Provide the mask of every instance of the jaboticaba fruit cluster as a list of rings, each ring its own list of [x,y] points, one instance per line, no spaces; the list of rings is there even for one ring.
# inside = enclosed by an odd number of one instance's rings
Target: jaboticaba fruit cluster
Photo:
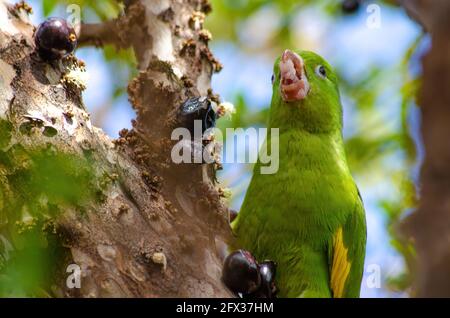
[[[38,26],[34,36],[36,48],[42,59],[47,60],[56,60],[68,55],[74,51],[77,45],[77,37],[73,28],[69,25],[65,19],[57,18],[49,18]]]
[[[222,273],[222,280],[227,287],[233,292],[243,297],[266,298],[272,298],[276,297],[277,289],[275,285],[276,263],[272,261],[257,262],[250,252],[243,250],[238,250],[228,255],[225,260]]]

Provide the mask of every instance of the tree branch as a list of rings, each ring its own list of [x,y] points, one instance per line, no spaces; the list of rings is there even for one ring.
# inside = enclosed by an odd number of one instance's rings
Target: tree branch
[[[448,35],[450,28],[450,2],[446,0],[411,0],[402,2],[411,17],[417,19],[430,34],[432,41],[431,48],[422,59],[423,72],[422,83],[419,93],[419,102],[421,113],[421,130],[425,153],[425,159],[421,168],[420,185],[420,201],[418,209],[403,221],[401,229],[414,244],[417,251],[417,269],[415,273],[415,288],[419,297],[450,297],[450,171],[449,167],[450,157],[450,147],[445,138],[450,135],[450,92],[448,88],[450,84],[450,41]]]
[[[121,25],[123,25],[120,20],[115,19],[101,23],[85,24],[81,24],[80,33],[78,40],[78,44],[80,47],[85,46],[90,46],[101,47],[108,44],[112,44],[119,48],[125,48],[129,46],[123,35],[123,29],[121,29]]]
[[[409,17],[421,25],[425,32],[429,32],[430,30],[430,22],[424,9],[425,2],[427,2],[428,1],[416,0],[397,0],[397,1],[401,7],[402,6],[405,10]]]

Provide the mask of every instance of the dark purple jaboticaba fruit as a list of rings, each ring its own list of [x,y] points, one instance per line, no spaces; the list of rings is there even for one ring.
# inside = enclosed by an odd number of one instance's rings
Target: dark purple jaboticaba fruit
[[[258,265],[255,259],[248,251],[242,250],[238,250],[227,256],[224,263],[222,275],[222,280],[227,287],[233,292],[237,294],[250,294],[258,290],[261,284],[261,278]]]
[[[194,126],[196,121],[199,121],[199,124],[201,124],[201,132],[202,134],[208,129],[215,127],[216,118],[216,114],[212,107],[210,100],[206,97],[193,97],[188,99],[181,105],[179,122],[182,126],[189,129],[193,137],[195,132]]]
[[[360,5],[360,0],[344,0],[342,3],[342,9],[344,13],[348,13],[348,14],[356,12],[359,9]]]
[[[75,50],[77,43],[77,37],[73,28],[69,25],[65,19],[52,17],[46,20],[39,25],[35,33],[34,38],[37,50],[42,59],[47,60],[55,60],[63,58]]]
[[[275,285],[275,280],[276,270],[277,264],[272,261],[265,261],[259,264],[259,270],[261,277],[261,287],[259,291],[260,297],[267,298],[272,298],[276,297],[277,289]]]

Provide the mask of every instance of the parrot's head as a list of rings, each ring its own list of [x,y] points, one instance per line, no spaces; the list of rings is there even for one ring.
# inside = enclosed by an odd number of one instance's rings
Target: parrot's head
[[[272,107],[270,113],[270,124],[271,128],[290,129],[302,129],[312,133],[323,133],[340,131],[342,127],[342,111],[336,74],[329,64],[321,57],[313,52],[285,50],[275,63],[272,81],[273,87]]]

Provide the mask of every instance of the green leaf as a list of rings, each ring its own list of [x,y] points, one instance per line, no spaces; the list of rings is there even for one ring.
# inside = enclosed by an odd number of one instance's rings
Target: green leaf
[[[57,6],[58,2],[55,0],[43,0],[42,3],[43,12],[44,16],[48,17],[55,8]]]

